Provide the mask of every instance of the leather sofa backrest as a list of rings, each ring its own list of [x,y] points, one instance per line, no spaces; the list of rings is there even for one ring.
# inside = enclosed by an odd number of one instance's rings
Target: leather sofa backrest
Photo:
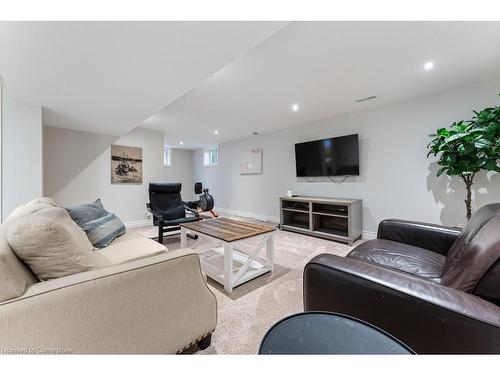
[[[473,292],[474,294],[495,304],[500,306],[500,259],[498,259],[493,266],[491,266],[479,282]]]
[[[490,277],[489,272],[495,273],[500,272],[500,268],[493,267],[496,262],[500,259],[500,203],[495,203],[480,208],[471,218],[459,237],[452,246],[447,256],[444,267],[444,271],[441,283],[446,286],[451,287],[466,292],[473,293],[481,280],[482,283],[481,290],[485,299],[490,299],[495,296],[490,296],[483,294],[489,290],[488,280],[493,280],[497,277]]]

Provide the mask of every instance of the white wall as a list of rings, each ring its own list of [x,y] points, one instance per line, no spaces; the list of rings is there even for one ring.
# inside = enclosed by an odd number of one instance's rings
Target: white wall
[[[9,95],[8,90],[4,89],[2,97],[2,166],[1,170],[2,176],[2,219],[8,216],[16,207],[42,195],[43,179],[42,146],[42,130],[41,107],[20,101]]]
[[[200,181],[211,189],[217,207],[272,217],[279,217],[278,197],[288,190],[304,195],[358,198],[363,200],[363,228],[365,232],[375,232],[378,224],[384,218],[395,217],[455,225],[465,223],[464,188],[460,179],[444,177],[435,178],[436,168],[426,156],[426,146],[429,141],[428,135],[440,127],[447,127],[454,121],[471,118],[472,111],[499,104],[500,80],[464,87],[451,91],[397,103],[379,108],[323,120],[284,130],[220,145],[220,162],[218,167],[202,167],[202,150],[196,150],[193,157],[194,181]],[[336,184],[326,179],[298,179],[295,174],[294,143],[343,135],[359,132],[360,148],[360,176],[351,178],[341,184]],[[475,207],[500,200],[500,175],[495,173],[477,175],[475,186]],[[240,151],[255,147],[263,147],[263,174],[239,176]]]
[[[175,167],[167,170],[163,164],[163,133],[142,128],[136,128],[120,138],[93,133],[44,126],[44,194],[54,198],[59,205],[73,205],[90,202],[100,197],[106,209],[114,213],[127,223],[140,222],[146,220],[146,211],[145,204],[149,201],[148,192],[148,182],[180,181],[186,184],[182,189],[189,192],[188,185],[192,185],[192,169],[191,152],[174,152],[174,159]],[[135,184],[111,184],[111,172],[110,147],[112,143],[143,148],[143,183],[139,185]],[[183,164],[188,166],[187,172],[180,168]]]
[[[172,166],[164,169],[165,182],[180,182],[182,186],[181,194],[184,201],[188,201],[193,200],[195,195],[194,193],[193,170],[193,151],[189,150],[173,148],[172,151]]]
[[[180,148],[172,147],[175,144],[175,140],[172,140],[166,131],[164,134],[164,144],[172,149],[172,166],[165,169],[165,182],[180,182],[182,186],[181,194],[184,201],[190,201],[195,199],[193,175],[193,150],[189,150]]]

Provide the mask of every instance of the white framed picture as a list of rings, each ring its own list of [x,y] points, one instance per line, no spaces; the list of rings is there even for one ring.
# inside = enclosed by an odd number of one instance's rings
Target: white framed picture
[[[240,175],[262,174],[263,166],[263,148],[255,148],[248,150],[244,151],[241,155],[240,164]]]

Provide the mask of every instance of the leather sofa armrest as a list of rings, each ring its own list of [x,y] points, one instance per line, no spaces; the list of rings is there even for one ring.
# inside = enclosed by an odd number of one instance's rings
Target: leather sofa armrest
[[[395,219],[387,219],[380,223],[378,229],[377,238],[382,239],[390,240],[419,247],[436,252],[443,255],[446,255],[454,242],[461,233],[461,228],[450,227],[420,222]]]
[[[382,268],[372,264],[328,254],[322,254],[312,259],[304,268],[304,306],[306,311],[333,311],[353,316],[375,325],[398,338],[418,353],[500,353],[500,308],[476,296],[453,289],[407,274]]]

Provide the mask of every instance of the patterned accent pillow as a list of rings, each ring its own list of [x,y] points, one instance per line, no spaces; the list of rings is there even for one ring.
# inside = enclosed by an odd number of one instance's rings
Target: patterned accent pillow
[[[69,213],[72,219],[80,226],[93,220],[100,218],[108,213],[104,208],[100,199],[98,199],[92,203],[71,207],[66,207],[66,209]]]
[[[124,224],[114,213],[108,213],[94,220],[88,222],[81,225],[92,245],[97,248],[102,248],[107,246],[116,238],[126,233],[126,229]]]

